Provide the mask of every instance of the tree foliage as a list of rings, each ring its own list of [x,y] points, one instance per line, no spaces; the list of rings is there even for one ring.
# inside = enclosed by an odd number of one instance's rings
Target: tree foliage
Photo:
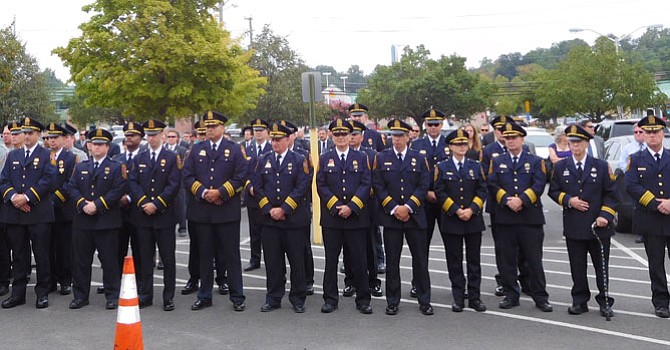
[[[91,19],[80,26],[82,36],[71,39],[68,45],[54,50],[69,68],[72,74],[71,81],[76,83],[78,96],[83,99],[85,108],[120,109],[125,118],[137,120],[143,120],[153,117],[164,119],[177,118],[210,109],[219,110],[230,115],[239,115],[245,110],[253,107],[261,94],[265,80],[247,65],[252,53],[243,50],[218,23],[210,12],[220,2],[215,0],[181,1],[159,0],[98,0],[92,4],[83,7],[84,12],[93,12]]]
[[[0,118],[3,123],[26,116],[37,118],[43,121],[55,120],[54,107],[50,100],[49,88],[47,82],[48,73],[40,72],[36,59],[27,53],[24,45],[13,33],[10,27],[0,30]]]

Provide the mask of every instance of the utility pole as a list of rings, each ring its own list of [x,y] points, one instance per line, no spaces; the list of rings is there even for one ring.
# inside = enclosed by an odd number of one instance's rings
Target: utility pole
[[[250,42],[249,47],[250,49],[253,48],[253,29],[252,22],[253,18],[251,16],[249,17],[245,17],[244,19],[249,21],[249,38]]]

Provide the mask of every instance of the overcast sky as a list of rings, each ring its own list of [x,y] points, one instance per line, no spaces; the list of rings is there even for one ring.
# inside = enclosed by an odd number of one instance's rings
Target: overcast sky
[[[368,75],[377,64],[387,65],[391,63],[391,45],[416,47],[422,43],[435,56],[456,54],[466,57],[468,67],[478,67],[483,57],[495,59],[500,55],[512,52],[524,53],[539,47],[549,48],[554,43],[579,37],[592,44],[598,35],[591,32],[571,33],[570,28],[588,28],[604,34],[623,36],[642,26],[660,24],[669,27],[670,0],[573,0],[551,1],[524,0],[438,1],[433,0],[387,1],[344,0],[336,1],[292,0],[228,0],[225,5],[223,18],[228,29],[246,46],[248,42],[249,21],[244,17],[251,17],[254,32],[258,33],[268,23],[275,34],[287,37],[292,48],[299,53],[309,66],[329,65],[342,72],[356,63]],[[63,81],[69,78],[69,71],[62,66],[60,59],[50,53],[53,48],[66,45],[69,39],[80,35],[79,25],[89,17],[80,8],[94,0],[37,1],[33,0],[0,0],[0,26],[5,27],[11,24],[16,15],[16,30],[30,54],[37,58],[41,68],[52,68]],[[638,30],[631,37],[639,37],[645,30]]]

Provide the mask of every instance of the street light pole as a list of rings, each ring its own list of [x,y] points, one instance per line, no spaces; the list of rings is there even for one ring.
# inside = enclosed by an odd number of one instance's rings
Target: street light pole
[[[328,80],[330,75],[333,73],[329,72],[323,72],[322,75],[324,75],[326,78],[326,88],[328,88],[329,84],[329,80]]]
[[[341,76],[340,78],[343,82],[343,91],[346,96],[346,79],[348,79],[348,76]]]
[[[611,41],[615,44],[615,51],[618,55],[620,48],[620,42],[625,39],[629,37],[634,33],[639,30],[647,28],[655,29],[659,29],[663,28],[663,24],[655,24],[649,25],[639,27],[627,34],[622,36],[615,36],[615,38],[612,38],[592,29],[584,28],[573,28],[569,29],[570,32],[575,33],[585,31],[589,31],[606,38]]]

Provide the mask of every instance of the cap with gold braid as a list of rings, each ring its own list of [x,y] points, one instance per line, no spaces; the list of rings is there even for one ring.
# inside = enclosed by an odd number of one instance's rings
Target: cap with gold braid
[[[46,135],[49,136],[62,136],[68,133],[68,131],[62,126],[52,122],[47,125],[46,131]]]
[[[501,129],[507,122],[511,122],[511,120],[505,116],[496,116],[496,117],[492,119],[490,123],[493,127],[497,129]]]
[[[422,114],[421,117],[426,123],[430,125],[433,124],[438,124],[443,121],[446,115],[441,111],[434,109],[431,105],[431,108]]]
[[[367,130],[367,127],[362,123],[356,120],[351,120],[350,122],[352,126],[352,134],[358,134],[363,132],[363,131]]]
[[[145,131],[140,123],[134,122],[131,121],[123,125],[123,131],[125,136],[138,135],[139,135],[144,138]]]
[[[269,128],[269,123],[263,119],[257,118],[258,119],[254,119],[251,123],[251,127],[256,131],[261,131]]]
[[[368,107],[362,104],[358,103],[354,103],[348,107],[348,111],[351,115],[356,116],[360,116],[368,112]]]
[[[565,132],[568,137],[569,141],[588,141],[593,138],[593,135],[580,126],[576,124],[572,124],[567,128]]]
[[[270,132],[270,137],[274,139],[280,139],[288,136],[293,133],[289,127],[284,125],[279,122],[276,122],[271,125]]]
[[[201,120],[204,124],[205,127],[210,126],[220,125],[224,125],[228,120],[228,118],[221,113],[220,112],[212,111],[206,111],[201,118]]]
[[[397,119],[392,119],[392,120],[388,122],[387,126],[389,129],[391,134],[394,135],[399,135],[408,134],[411,129],[411,126],[405,122],[401,120]]]
[[[20,122],[16,121],[13,121],[8,124],[8,128],[10,131],[10,133],[14,135],[23,133],[22,132],[22,125]]]
[[[94,144],[108,144],[112,141],[113,137],[113,135],[108,131],[104,129],[100,128],[92,130],[90,130],[87,134],[87,138]]]
[[[664,130],[667,125],[662,119],[655,116],[653,110],[649,109],[651,110],[647,110],[647,116],[642,119],[638,122],[638,126],[645,131],[651,131]]]
[[[279,121],[280,124],[285,126],[289,128],[292,134],[293,133],[297,132],[298,129],[296,125],[286,120],[283,120],[283,119]]]
[[[200,121],[198,121],[194,123],[194,129],[195,129],[197,134],[204,134],[206,133],[206,129],[202,122]]]
[[[166,124],[159,120],[151,119],[146,121],[145,121],[142,126],[147,135],[156,135],[162,132],[166,126]]]
[[[65,123],[63,126],[66,131],[65,134],[68,135],[74,135],[77,133],[77,129],[72,126],[72,125]]]
[[[348,122],[338,118],[330,123],[329,125],[329,129],[334,135],[341,134],[347,134],[351,133],[353,129],[352,125]]]
[[[502,133],[503,137],[513,137],[520,136],[524,137],[528,134],[527,133],[524,128],[513,122],[509,121],[503,125],[502,128]]]
[[[458,129],[453,131],[449,133],[446,137],[445,142],[450,145],[463,145],[463,144],[467,145],[468,143],[468,135],[467,133],[464,129],[460,128]]]
[[[29,117],[26,117],[22,125],[22,131],[25,132],[30,132],[35,131],[40,132],[44,130],[44,126],[38,121]]]

